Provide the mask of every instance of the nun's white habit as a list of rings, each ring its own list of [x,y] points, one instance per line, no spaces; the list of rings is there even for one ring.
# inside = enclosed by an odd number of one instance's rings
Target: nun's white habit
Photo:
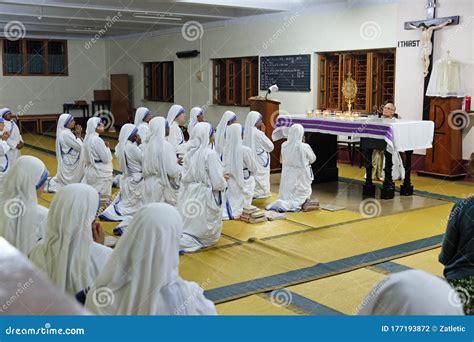
[[[144,152],[143,166],[144,182],[144,190],[143,195],[144,203],[165,202],[171,205],[175,206],[177,202],[181,173],[182,168],[179,164],[174,148],[165,138],[165,134],[166,120],[162,117],[155,117],[150,122],[150,138]]]
[[[97,278],[94,287],[89,291],[86,301],[86,308],[95,313],[105,315],[215,315],[216,311],[213,303],[204,297],[202,288],[196,283],[183,280],[179,275],[179,243],[183,225],[179,213],[172,206],[162,203],[152,203],[141,208],[130,223],[129,228],[116,246],[105,268]],[[100,303],[100,297],[104,289],[112,294],[113,300],[108,303]]]
[[[357,315],[399,316],[416,315],[416,316],[433,315],[462,315],[464,314],[461,302],[455,290],[443,279],[419,270],[409,270],[396,273],[389,276],[384,279],[374,287],[361,304]]]
[[[9,149],[7,153],[10,165],[14,164],[21,154],[19,149],[17,147],[18,144],[23,141],[20,132],[18,125],[16,124],[14,120],[6,120],[4,117],[12,111],[8,108],[0,109],[0,115],[4,120],[4,126],[5,124],[4,131],[9,132],[10,136],[7,142]]]
[[[249,193],[250,195],[250,203],[253,195],[252,180],[250,179],[256,170],[256,164],[250,149],[242,145],[242,126],[239,124],[232,124],[227,129],[223,157],[224,172],[231,176],[227,181],[227,188],[225,191],[223,201],[223,219],[238,219],[242,213],[243,208],[249,205]]]
[[[282,144],[281,152],[282,160],[282,170],[278,200],[268,205],[266,210],[274,210],[282,212],[291,211],[299,211],[306,200],[311,197],[313,176],[311,164],[317,159],[311,147],[307,144],[302,142],[304,134],[304,128],[299,124],[295,124],[290,127],[288,135],[288,140]]]
[[[48,228],[45,236],[33,249],[30,254],[30,258],[33,263],[47,274],[56,286],[70,294],[75,295],[92,285],[97,275],[103,267],[111,253],[112,249],[94,242],[93,239],[91,226],[97,215],[99,204],[99,196],[95,189],[85,184],[72,184],[64,187],[57,192],[53,199],[48,216]]]
[[[88,119],[86,133],[84,141],[83,151],[85,164],[85,170],[82,182],[90,185],[96,189],[102,199],[105,200],[109,199],[111,195],[113,169],[112,160],[112,155],[110,149],[96,131],[97,127],[101,124],[101,119],[97,117]]]
[[[219,158],[222,158],[222,156],[224,149],[226,133],[228,126],[235,122],[238,119],[234,112],[230,111],[225,111],[219,123],[216,128],[214,149],[218,154]]]
[[[167,117],[167,121],[169,126],[169,132],[168,141],[175,149],[175,153],[179,155],[184,155],[186,151],[184,135],[176,119],[180,115],[185,114],[185,109],[181,106],[176,104],[170,107]]]
[[[120,180],[120,190],[112,203],[101,213],[100,218],[109,221],[121,221],[128,216],[133,216],[136,211],[143,205],[143,176],[142,172],[143,152],[136,143],[130,140],[138,133],[138,129],[132,124],[126,124],[120,129],[119,141],[116,147],[115,151],[120,169],[122,173]]]
[[[183,251],[195,251],[201,248],[216,244],[220,237],[222,226],[222,199],[221,192],[225,190],[226,186],[226,182],[222,165],[217,153],[210,148],[210,138],[213,133],[212,127],[209,123],[201,122],[196,125],[194,129],[193,136],[194,143],[186,155],[184,161],[184,170],[178,200],[178,207],[183,218],[183,223],[184,229],[180,244]]]
[[[56,134],[56,148],[57,170],[57,174],[49,180],[47,191],[50,192],[57,192],[62,187],[66,185],[81,182],[84,175],[84,161],[82,157],[82,151],[83,143],[82,139],[76,136],[67,126],[74,119],[72,115],[66,113],[59,116]]]
[[[271,196],[270,187],[270,154],[273,150],[274,146],[271,140],[260,130],[255,127],[262,119],[261,114],[254,111],[249,112],[245,122],[243,144],[251,149],[257,164],[257,170],[255,174],[255,185],[254,198],[267,198]]]
[[[148,123],[144,121],[148,116],[151,116],[151,113],[149,109],[145,107],[139,107],[136,111],[134,119],[134,124],[138,130],[138,134],[141,138],[142,145],[141,143],[140,147],[143,149],[146,145],[148,142],[150,136],[150,132],[149,125]]]
[[[0,206],[3,210],[0,222],[0,235],[13,245],[20,251],[26,255],[28,255],[34,246],[44,235],[46,230],[47,222],[48,209],[38,204],[37,195],[37,190],[43,187],[48,177],[48,172],[43,162],[37,158],[32,156],[21,156],[10,170],[5,178],[4,191],[0,201]]]
[[[202,117],[203,115],[203,111],[201,107],[193,107],[190,111],[190,117],[187,129],[189,134],[190,138],[192,137],[192,132],[195,126],[199,121],[199,117]]]

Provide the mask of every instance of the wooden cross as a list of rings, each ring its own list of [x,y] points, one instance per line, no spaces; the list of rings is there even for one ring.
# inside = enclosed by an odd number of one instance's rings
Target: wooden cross
[[[404,26],[405,30],[413,30],[417,29],[419,30],[426,31],[431,28],[438,27],[442,27],[450,25],[455,25],[459,24],[459,16],[452,16],[448,17],[436,18],[436,0],[427,0],[426,11],[426,19],[424,20],[405,22]],[[433,62],[433,57],[431,51],[429,51],[429,56],[427,56],[429,65],[425,75],[424,84],[424,95],[426,92],[431,74]],[[425,95],[423,103],[423,119],[426,120],[429,118],[429,108],[430,98]],[[429,45],[434,46],[434,34],[430,34],[429,41],[424,43]]]

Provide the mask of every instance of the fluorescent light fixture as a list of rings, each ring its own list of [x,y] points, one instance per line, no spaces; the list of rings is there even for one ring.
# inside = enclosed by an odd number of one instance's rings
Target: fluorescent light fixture
[[[81,27],[83,28],[77,27],[73,27],[71,28],[65,28],[65,31],[74,32],[96,32],[100,29],[97,28],[91,27]]]
[[[138,18],[153,19],[157,19],[172,20],[181,21],[182,19],[181,17],[177,17],[172,15],[168,13],[152,12],[134,12],[132,17]]]

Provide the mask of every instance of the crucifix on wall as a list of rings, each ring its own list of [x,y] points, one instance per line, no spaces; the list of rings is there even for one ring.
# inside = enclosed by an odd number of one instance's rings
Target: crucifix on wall
[[[426,94],[433,62],[432,51],[434,31],[437,28],[441,28],[447,26],[459,24],[459,16],[455,16],[436,18],[436,0],[427,0],[426,9],[426,19],[424,20],[405,22],[404,26],[405,30],[413,30],[417,29],[422,31],[423,44],[422,49],[423,54],[422,59],[424,70],[425,81],[424,82],[424,94]],[[429,110],[430,98],[425,95],[423,102],[423,119],[429,119]]]
[[[455,16],[439,18],[435,18],[436,8],[436,0],[428,0],[426,5],[427,13],[427,19],[418,21],[405,22],[405,30],[420,30],[422,34],[421,40],[422,46],[422,58],[424,75],[425,77],[429,75],[431,70],[433,39],[434,31],[449,25],[457,25],[459,22],[459,16]]]

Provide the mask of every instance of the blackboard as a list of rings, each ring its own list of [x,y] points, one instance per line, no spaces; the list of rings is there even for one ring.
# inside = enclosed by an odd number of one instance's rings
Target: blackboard
[[[260,90],[267,90],[272,84],[277,84],[280,91],[310,91],[310,70],[311,56],[309,55],[292,55],[276,56],[260,57]]]

